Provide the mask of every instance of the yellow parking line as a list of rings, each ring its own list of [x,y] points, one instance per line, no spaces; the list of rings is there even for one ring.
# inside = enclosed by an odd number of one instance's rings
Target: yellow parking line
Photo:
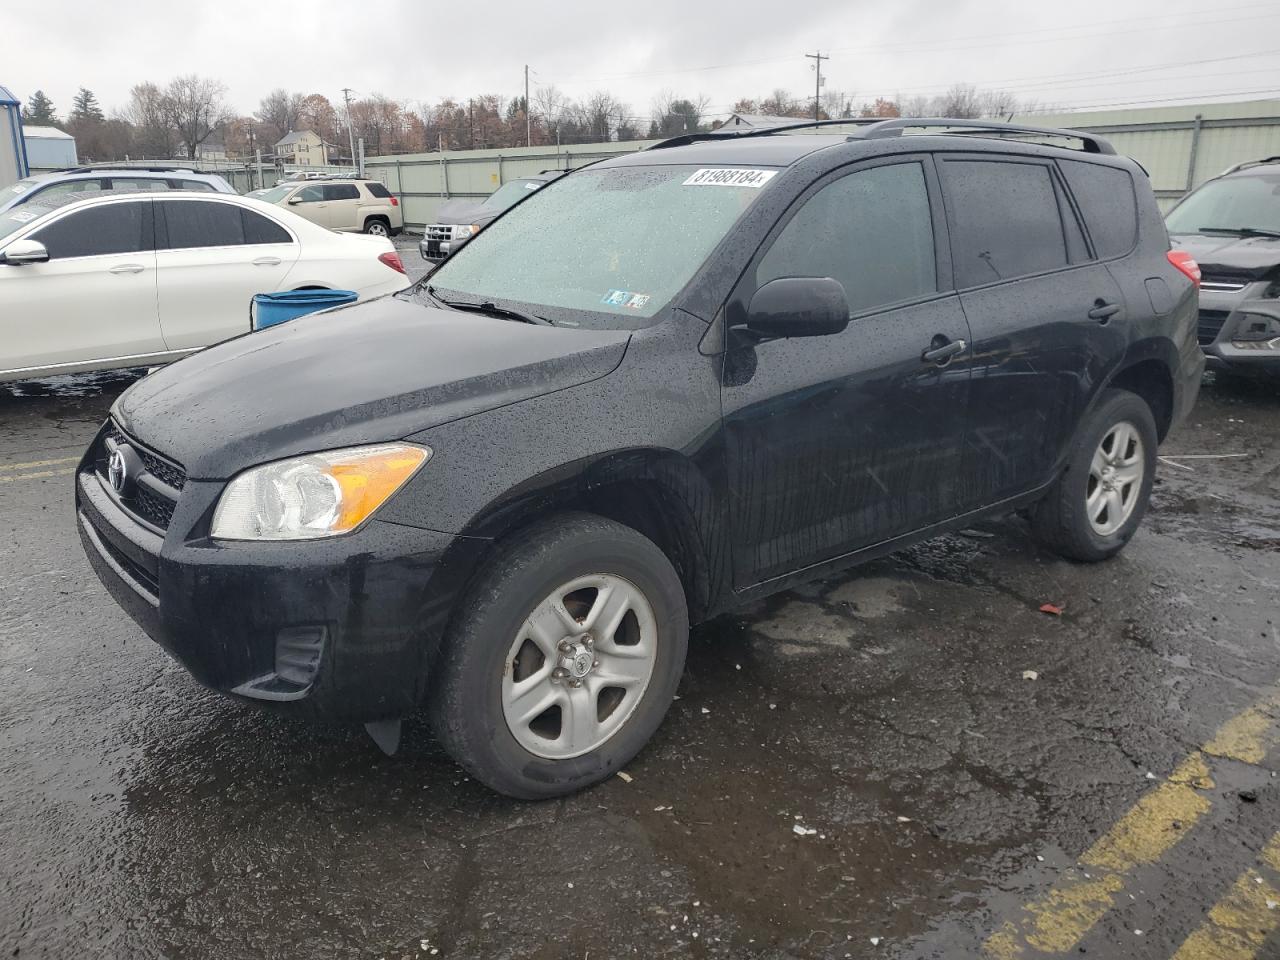
[[[22,463],[4,464],[0,466],[0,471],[8,471],[58,465],[62,464],[78,462],[81,458],[78,456],[72,457],[53,459],[40,460]]]
[[[1187,756],[1165,782],[1143,797],[1080,857],[1077,867],[1042,897],[1025,905],[1018,920],[1004,923],[984,944],[984,952],[994,960],[1008,960],[1037,953],[1064,953],[1073,949],[1113,905],[1127,875],[1134,869],[1162,858],[1212,806],[1209,800],[1198,792],[1214,787],[1205,754],[1257,764],[1266,757],[1273,721],[1269,713],[1280,700],[1280,690],[1224,723],[1203,749]],[[1181,960],[1200,960],[1213,954],[1189,956]],[[1280,847],[1275,854],[1280,864]]]
[[[30,473],[13,475],[0,475],[0,483],[6,483],[25,480],[34,480],[69,475],[75,472],[74,468],[67,469],[39,471]]]
[[[1211,909],[1205,922],[1184,941],[1172,960],[1253,960],[1268,936],[1280,922],[1280,893],[1270,881],[1255,869],[1249,869],[1240,875],[1225,896]],[[1275,834],[1264,849],[1262,859],[1273,870],[1280,870],[1280,834]]]

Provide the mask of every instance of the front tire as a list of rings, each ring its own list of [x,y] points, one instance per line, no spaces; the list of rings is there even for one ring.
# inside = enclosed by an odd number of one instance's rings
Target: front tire
[[[1155,473],[1158,441],[1153,415],[1145,400],[1127,391],[1109,388],[1081,425],[1069,454],[1066,469],[1044,499],[1036,506],[1032,518],[1032,530],[1038,541],[1066,558],[1087,562],[1103,561],[1119,552],[1134,534],[1146,511]]]
[[[683,669],[689,628],[685,595],[677,573],[660,548],[634,530],[593,514],[560,514],[517,534],[484,569],[466,595],[437,661],[428,708],[434,731],[449,753],[477,779],[501,793],[526,800],[566,795],[605,779],[631,760],[658,728],[673,698]]]

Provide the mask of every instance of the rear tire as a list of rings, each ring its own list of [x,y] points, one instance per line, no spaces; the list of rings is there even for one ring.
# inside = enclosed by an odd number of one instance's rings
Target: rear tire
[[[391,234],[391,230],[389,224],[384,220],[377,218],[370,218],[365,223],[363,233],[370,235],[390,238]]]
[[[1155,473],[1158,439],[1153,415],[1145,401],[1131,392],[1109,388],[1080,426],[1074,439],[1064,472],[1032,514],[1032,531],[1038,541],[1066,558],[1087,562],[1103,561],[1119,552],[1134,534],[1146,511]]]
[[[672,701],[683,669],[689,628],[685,593],[674,567],[655,544],[631,528],[591,514],[569,513],[554,516],[515,535],[487,565],[464,597],[436,663],[427,710],[436,735],[455,760],[493,790],[521,799],[543,799],[571,793],[609,777],[634,757],[658,728]]]

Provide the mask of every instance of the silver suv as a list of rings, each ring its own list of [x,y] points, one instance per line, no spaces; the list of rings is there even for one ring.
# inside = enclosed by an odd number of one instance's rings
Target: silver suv
[[[173,190],[236,193],[231,185],[219,175],[198,172],[188,168],[170,166],[124,167],[102,166],[98,167],[84,167],[28,177],[0,190],[0,212],[26,203],[36,198],[46,199],[63,194],[82,194],[135,192]]]
[[[1280,156],[1235,165],[1189,194],[1167,216],[1166,221],[1173,245],[1188,252],[1200,264],[1202,275],[1197,335],[1210,367],[1235,373],[1280,375]]]

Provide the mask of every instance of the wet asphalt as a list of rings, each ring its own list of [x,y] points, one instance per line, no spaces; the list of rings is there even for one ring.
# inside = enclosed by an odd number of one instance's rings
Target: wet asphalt
[[[1079,860],[1234,715],[1275,691],[1280,666],[1280,388],[1208,382],[1189,422],[1167,442],[1148,520],[1123,555],[1098,567],[1063,562],[1035,546],[1018,518],[983,525],[767,601],[694,631],[680,696],[652,744],[617,778],[562,802],[526,803],[499,798],[461,774],[414,719],[399,756],[384,758],[357,726],[310,724],[253,711],[201,689],[114,606],[92,575],[75,536],[69,470],[130,375],[99,375],[0,389],[0,821],[0,957],[260,958],[981,957],[988,937],[1078,874]],[[1254,761],[1214,757],[1193,818],[1173,819],[1150,856],[1127,869],[1069,955],[1171,958],[1280,829],[1274,706],[1265,706]],[[1258,956],[1280,956],[1279,917],[1262,908],[1247,942]]]

